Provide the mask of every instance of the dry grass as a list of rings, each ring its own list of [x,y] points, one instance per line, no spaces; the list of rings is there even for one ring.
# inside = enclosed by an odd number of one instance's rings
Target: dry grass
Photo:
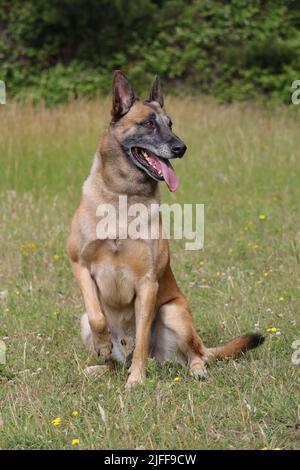
[[[295,108],[263,109],[254,105],[220,106],[211,102],[168,99],[168,109],[175,124],[175,130],[188,144],[188,154],[175,165],[181,181],[180,191],[170,195],[164,188],[164,201],[205,203],[206,238],[204,251],[184,252],[182,242],[172,243],[173,264],[179,283],[189,299],[201,334],[209,346],[248,330],[276,327],[281,334],[267,333],[268,339],[264,347],[239,360],[211,364],[207,382],[196,383],[186,375],[186,371],[171,366],[158,369],[151,361],[146,386],[125,394],[126,370],[120,367],[98,379],[86,377],[82,369],[97,362],[85,352],[80,341],[78,320],[83,308],[82,301],[71,275],[65,251],[65,242],[71,217],[78,203],[81,185],[88,171],[100,132],[108,122],[109,102],[75,103],[51,110],[9,105],[0,107],[1,260],[0,275],[0,338],[7,344],[7,364],[0,367],[0,448],[70,448],[72,439],[79,438],[79,448],[234,448],[300,448],[299,430],[295,430],[300,383],[299,376],[300,366],[291,364],[292,342],[299,338],[300,240],[299,226],[300,166],[299,111]],[[55,427],[50,421],[61,416],[61,424]]]

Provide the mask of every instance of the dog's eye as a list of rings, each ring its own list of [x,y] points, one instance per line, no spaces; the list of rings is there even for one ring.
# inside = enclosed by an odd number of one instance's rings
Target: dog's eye
[[[150,128],[154,128],[155,126],[154,119],[153,121],[152,119],[147,121],[143,124],[146,126]]]

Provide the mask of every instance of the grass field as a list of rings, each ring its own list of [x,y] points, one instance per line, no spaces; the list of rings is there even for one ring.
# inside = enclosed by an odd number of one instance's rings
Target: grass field
[[[300,430],[295,429],[300,388],[300,366],[292,363],[292,344],[300,335],[300,153],[299,112],[297,107],[268,109],[255,105],[224,106],[187,99],[183,101],[174,98],[166,101],[173,120],[175,132],[183,138],[189,148],[185,158],[175,163],[181,182],[178,192],[170,194],[163,188],[164,202],[205,203],[205,248],[197,252],[184,251],[182,241],[171,242],[173,266],[179,283],[189,300],[201,335],[209,347],[255,328],[267,335],[265,346],[240,359],[210,363],[208,380],[196,383],[183,369],[174,366],[159,368],[150,361],[146,385],[125,393],[126,370],[119,366],[99,379],[86,376],[83,370],[98,362],[84,350],[79,333],[79,318],[84,309],[79,291],[72,277],[65,249],[70,220],[79,202],[81,185],[88,172],[99,135],[109,120],[109,102],[77,103],[54,109],[37,109],[10,104],[0,107],[0,219],[0,338],[7,346],[7,362],[0,367],[0,449],[121,449],[132,448],[161,449],[255,449],[266,448],[300,449]],[[79,443],[72,446],[72,439],[78,439]]]

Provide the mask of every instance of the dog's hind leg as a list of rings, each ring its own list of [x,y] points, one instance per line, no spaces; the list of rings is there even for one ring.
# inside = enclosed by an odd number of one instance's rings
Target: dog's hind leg
[[[212,348],[206,348],[197,333],[194,321],[190,312],[186,299],[179,290],[170,267],[168,265],[159,283],[158,301],[157,306],[158,310],[152,332],[151,353],[159,362],[168,361],[173,361],[182,363],[182,357],[188,365],[190,374],[197,378],[204,378],[206,375],[205,363],[208,358],[225,358],[236,357],[241,354],[262,344],[265,338],[257,333],[251,333],[240,336],[222,345]]]
[[[197,378],[204,378],[206,375],[205,360],[206,362],[206,349],[203,344],[197,333],[193,319],[186,300],[180,291],[178,287],[170,266],[167,267],[159,283],[158,304],[159,309],[153,330],[152,342],[153,348],[152,347],[153,354],[159,362],[175,360],[182,363],[182,358],[184,358],[185,363],[188,364],[190,374]]]
[[[185,362],[188,366],[190,375],[198,379],[205,378],[207,374],[205,364],[207,358],[205,354],[206,350],[196,331],[192,317],[187,307],[185,299],[179,297],[163,305],[158,312],[157,322],[154,329],[154,355],[159,362],[168,361],[173,361],[181,363]]]

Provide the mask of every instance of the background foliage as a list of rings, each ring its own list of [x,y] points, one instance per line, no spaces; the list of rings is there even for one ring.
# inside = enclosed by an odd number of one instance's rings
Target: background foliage
[[[22,96],[30,94],[36,99],[43,98],[49,104],[61,102],[71,98],[90,95],[98,91],[106,93],[110,86],[112,69],[121,68],[137,83],[140,89],[157,73],[172,86],[172,90],[186,90],[213,95],[224,101],[265,96],[290,101],[291,82],[299,77],[300,59],[300,6],[298,0],[252,0],[234,0],[230,2],[223,0],[137,0],[133,1],[117,0],[25,0],[0,0],[0,78],[6,81],[9,94]]]

